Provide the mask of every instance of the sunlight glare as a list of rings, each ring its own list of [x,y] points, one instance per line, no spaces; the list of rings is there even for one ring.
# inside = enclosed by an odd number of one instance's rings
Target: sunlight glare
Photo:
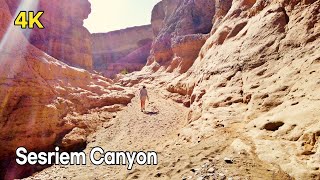
[[[14,17],[13,15],[12,20],[8,27],[6,32],[3,37],[0,43],[0,50],[10,52],[10,50],[18,44],[21,45],[21,44],[20,40],[19,42],[16,40],[19,40],[20,34],[24,34],[26,38],[27,39],[28,39],[32,31],[31,29],[21,29],[20,27],[14,26],[14,21],[15,19],[18,15],[20,11],[32,11],[36,12],[38,8],[39,0],[22,0],[20,4],[16,11]]]

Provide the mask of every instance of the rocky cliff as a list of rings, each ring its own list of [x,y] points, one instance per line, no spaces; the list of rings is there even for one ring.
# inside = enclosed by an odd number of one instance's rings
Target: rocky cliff
[[[25,2],[22,0],[6,0],[9,6],[12,15],[15,15],[17,9],[26,11],[30,10],[39,11],[44,11],[44,13],[40,19],[45,28],[46,29],[39,29],[35,28],[32,32],[25,34],[30,43],[51,56],[72,66],[84,68],[89,70],[92,69],[92,55],[90,34],[87,29],[83,27],[83,20],[87,18],[91,11],[89,0],[77,0],[69,1],[65,0],[61,1],[60,0],[42,1],[37,0],[32,3],[38,5],[35,7],[30,7],[31,3]]]
[[[204,178],[225,179],[229,176],[233,179],[319,179],[320,131],[319,127],[320,85],[320,2],[316,0],[214,0],[164,0],[154,7],[152,18],[152,32],[155,37],[153,41],[147,65],[139,72],[132,73],[118,80],[121,85],[140,87],[142,82],[151,92],[151,98],[156,101],[150,107],[159,108],[158,112],[147,114],[139,114],[138,98],[122,114],[119,121],[108,122],[92,139],[90,147],[99,146],[130,149],[134,147],[144,149],[153,148],[160,152],[161,160],[159,166],[139,168],[129,173],[125,168],[98,166],[74,167],[58,166],[38,174],[40,178],[72,177],[87,178],[105,177],[112,174],[120,178],[146,178],[193,179]],[[14,28],[8,29],[0,28],[1,47],[0,82],[0,157],[7,157],[13,154],[16,146],[25,146],[31,150],[48,150],[57,144],[66,150],[86,146],[87,134],[93,131],[103,121],[110,119],[108,111],[115,111],[121,109],[121,104],[126,105],[134,95],[126,88],[114,85],[111,80],[67,65],[31,45],[22,33]],[[1,161],[1,170],[5,169],[6,178],[20,177],[25,173],[7,159]],[[0,0],[1,27],[7,27],[12,18],[4,0]],[[127,62],[140,54],[144,46],[134,47],[124,56],[115,58],[122,62]],[[117,37],[114,43],[119,50],[128,39]],[[164,98],[170,98],[189,107],[189,114],[185,109]],[[105,141],[105,137],[110,138],[111,146]],[[35,167],[29,167],[28,172],[33,172]],[[115,70],[119,66],[113,62]]]
[[[86,136],[96,128],[101,122],[113,118],[107,112],[121,109],[121,105],[125,105],[129,103],[134,95],[122,88],[114,85],[111,80],[95,74],[92,74],[85,70],[72,67],[54,58],[30,44],[26,36],[26,31],[14,26],[11,23],[13,18],[5,1],[1,0],[0,5],[1,12],[0,45],[0,128],[0,179],[11,179],[24,176],[34,172],[39,167],[26,167],[18,166],[13,158],[17,147],[22,146],[26,147],[29,151],[47,151],[58,145],[66,151],[83,148],[86,144]],[[77,37],[74,42],[74,47],[70,53],[74,57],[84,57],[81,53],[86,51],[76,50],[77,44]],[[50,7],[56,7],[56,2],[50,1]],[[72,19],[67,19],[68,23],[73,24]],[[67,46],[63,46],[63,49],[68,50]],[[92,116],[84,115],[90,112]],[[72,138],[75,134],[78,139]],[[73,29],[69,31],[75,31],[78,29]],[[100,113],[100,108],[104,108]],[[96,116],[102,117],[102,120]]]
[[[106,77],[112,77],[122,71],[130,72],[139,70],[146,64],[147,58],[150,54],[151,44],[153,37],[151,25],[142,26],[129,28],[117,31],[106,33],[100,33],[92,34],[92,43],[93,53],[94,69],[98,71],[103,73]]]
[[[296,179],[319,179],[320,126],[319,122],[320,88],[319,80],[320,38],[320,2],[315,0],[294,1],[284,0],[246,0],[208,1],[209,5],[201,6],[204,14],[197,15],[197,7],[206,1],[172,1],[164,0],[155,7],[153,17],[153,29],[157,36],[153,43],[148,65],[144,67],[142,72],[131,74],[121,80],[122,84],[130,86],[140,82],[166,88],[170,93],[169,97],[190,107],[189,120],[190,124],[182,130],[177,141],[182,143],[189,142],[201,146],[201,141],[210,139],[214,142],[220,143],[222,137],[227,137],[222,146],[229,147],[215,151],[215,156],[231,155],[238,158],[256,156],[262,161],[281,169]],[[183,49],[196,48],[201,51],[190,56],[195,58],[188,61],[182,75],[167,74],[177,67],[182,67],[185,62],[177,52],[190,53]],[[193,45],[189,39],[196,39],[194,33],[209,33],[204,45]],[[207,17],[211,20],[202,21],[194,17]],[[185,36],[185,40],[180,40],[179,36]],[[181,48],[175,48],[175,44],[180,44]],[[236,151],[245,155],[235,155]],[[247,177],[248,173],[239,176]],[[236,171],[229,174],[236,175]],[[190,3],[194,5],[189,8]]]
[[[151,55],[148,60],[148,68],[157,71],[162,65],[162,69],[169,72],[176,71],[183,74],[192,65],[207,37],[205,34],[210,32],[212,25],[212,17],[215,11],[214,6],[214,1],[210,0],[192,1],[194,0],[163,0],[155,6],[152,12],[152,19],[151,19],[153,31],[155,36],[152,46]]]

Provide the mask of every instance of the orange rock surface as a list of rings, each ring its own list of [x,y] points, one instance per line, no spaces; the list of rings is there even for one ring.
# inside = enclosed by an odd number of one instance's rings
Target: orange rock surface
[[[9,6],[12,15],[14,15],[18,9],[26,11],[31,10],[36,11],[44,11],[44,14],[40,18],[42,24],[44,25],[45,29],[34,28],[32,32],[24,34],[31,44],[53,57],[62,61],[69,65],[77,67],[84,68],[88,70],[92,70],[92,54],[90,33],[83,25],[83,20],[87,18],[91,11],[89,0],[75,0],[71,1],[65,0],[35,1],[31,3],[25,2],[22,0],[11,1],[13,0],[6,0]],[[32,3],[37,4],[37,8],[33,8]],[[25,4],[25,7],[20,6]]]
[[[46,150],[58,143],[64,149],[77,149],[87,142],[88,133],[95,132],[86,151],[97,145],[107,147],[132,149],[134,147],[144,149],[153,148],[160,151],[161,161],[158,166],[142,167],[130,173],[118,166],[108,167],[103,166],[69,167],[55,166],[37,174],[34,178],[69,177],[106,177],[113,173],[118,177],[135,178],[164,177],[174,179],[190,177],[194,179],[206,176],[223,178],[266,179],[319,179],[320,149],[320,70],[320,2],[316,0],[228,0],[224,1],[198,0],[163,0],[154,8],[152,16],[152,27],[154,38],[147,64],[141,71],[125,75],[119,75],[116,80],[122,87],[114,84],[111,80],[85,70],[71,67],[33,46],[19,30],[11,31],[1,28],[0,65],[0,157],[10,157],[17,146],[24,146],[31,150]],[[108,121],[113,116],[109,113],[120,110],[129,103],[134,95],[126,86],[139,89],[143,83],[150,91],[150,97],[154,103],[149,105],[160,110],[154,114],[135,113],[140,110],[138,97],[121,113],[118,120]],[[127,51],[124,59],[110,66],[110,71],[117,69],[127,62],[137,62],[135,58],[141,51],[133,52],[134,47]],[[0,0],[1,18],[2,27],[8,27],[12,17],[4,0]],[[7,178],[16,177],[17,173],[24,174],[16,166],[9,164]],[[99,131],[95,131],[96,126],[108,120]],[[2,161],[2,167],[7,166],[9,160]],[[189,108],[179,106],[168,98]],[[8,37],[14,37],[16,41],[8,41]],[[110,138],[110,143],[105,141],[105,137]]]
[[[45,151],[51,149],[56,145],[60,143],[62,138],[71,131],[71,135],[67,136],[62,143],[66,150],[70,150],[84,141],[78,140],[73,141],[69,139],[74,137],[77,132],[81,132],[84,137],[97,127],[102,120],[97,117],[89,118],[81,115],[89,113],[91,109],[105,108],[107,113],[106,107],[118,104],[127,105],[134,96],[131,92],[113,84],[112,80],[106,78],[96,74],[92,74],[86,70],[72,67],[56,59],[32,45],[26,38],[25,31],[11,24],[12,17],[5,1],[1,0],[0,6],[1,12],[1,20],[0,37],[1,41],[0,52],[0,148],[0,165],[1,169],[0,178],[10,179],[14,177],[18,177],[26,171],[31,172],[34,170],[22,169],[9,159],[14,156],[17,147],[23,146],[30,151]],[[74,49],[75,53],[71,53],[76,58],[78,50]],[[75,127],[82,128],[79,131],[73,130]],[[79,57],[83,57],[80,50]],[[106,119],[111,118],[106,115]]]

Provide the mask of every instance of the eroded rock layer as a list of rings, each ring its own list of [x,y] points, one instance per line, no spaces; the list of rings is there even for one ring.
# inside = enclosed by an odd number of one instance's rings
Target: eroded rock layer
[[[10,179],[23,177],[37,170],[37,166],[30,167],[18,166],[15,162],[14,157],[16,148],[22,146],[31,151],[47,151],[58,145],[66,151],[72,150],[80,146],[85,146],[86,142],[86,136],[94,130],[101,122],[101,116],[105,120],[110,119],[108,111],[115,111],[121,109],[121,105],[125,105],[129,103],[134,95],[129,91],[114,85],[111,80],[98,75],[89,73],[88,71],[70,66],[52,57],[30,44],[25,35],[27,31],[22,30],[18,27],[13,26],[12,19],[8,6],[4,0],[0,0],[1,17],[0,40],[1,38],[0,51],[0,160],[0,179]],[[87,113],[93,114],[99,112],[99,108],[104,108],[98,118],[86,116]],[[52,8],[55,2],[50,1]],[[82,57],[81,52],[79,57]]]
[[[112,77],[122,71],[124,73],[140,70],[145,64],[149,55],[150,55],[151,44],[153,37],[151,25],[147,25],[143,26],[129,28],[117,31],[106,33],[100,33],[92,34],[92,41],[94,68],[96,70],[103,73],[106,77]]]
[[[300,179],[319,179],[320,126],[319,121],[320,113],[319,109],[320,101],[320,73],[319,69],[320,49],[318,45],[320,41],[320,1],[258,1],[234,0],[229,8],[222,11],[214,17],[215,23],[210,36],[192,67],[167,87],[169,91],[186,96],[191,106],[190,120],[201,127],[201,122],[209,120],[210,124],[220,123],[227,127],[238,121],[246,123],[242,136],[249,136],[254,143],[258,157],[262,160],[272,164],[276,164],[291,176]]]
[[[88,70],[92,69],[92,59],[91,40],[89,31],[83,26],[83,20],[87,18],[91,11],[89,0],[56,0],[44,1],[36,0],[32,2],[28,2],[21,0],[6,0],[9,6],[12,15],[15,15],[16,11],[44,11],[44,14],[40,18],[42,24],[44,25],[45,29],[34,28],[32,32],[25,34],[30,43],[51,56],[72,66],[84,68]]]
[[[153,31],[155,36],[152,46],[151,55],[148,60],[148,68],[154,71],[158,70],[161,65],[166,71],[171,72],[175,70],[180,73],[184,73],[193,63],[206,39],[205,33],[206,34],[210,32],[212,25],[212,17],[215,11],[214,6],[215,2],[211,0],[199,0],[195,1],[191,0],[163,0],[155,6],[152,12],[152,19],[151,19]]]
[[[243,149],[245,155],[254,154],[261,160],[283,170],[291,176],[297,179],[319,179],[320,127],[319,121],[320,89],[320,46],[320,2],[315,0],[296,1],[282,0],[230,0],[226,1],[216,1],[213,6],[215,10],[212,17],[213,26],[206,41],[202,47],[192,66],[183,75],[173,75],[160,70],[166,69],[176,62],[175,48],[172,48],[172,36],[166,36],[161,34],[162,29],[173,27],[172,31],[178,33],[179,27],[176,22],[179,22],[178,14],[170,16],[175,21],[167,21],[167,27],[161,19],[166,19],[166,12],[177,12],[178,8],[173,5],[165,5],[166,9],[161,11],[161,3],[156,6],[153,24],[154,30],[158,35],[152,46],[152,53],[148,66],[144,67],[142,72],[131,74],[119,81],[124,85],[131,86],[140,82],[153,84],[166,87],[174,100],[190,107],[189,125],[182,129],[178,139],[196,144],[203,139],[217,139],[227,136],[230,142],[224,146],[232,148],[234,153],[240,137],[246,146],[252,146],[253,152]],[[221,154],[231,154],[226,150],[222,150]],[[225,133],[218,134],[219,129],[223,129]],[[166,4],[171,1],[161,1]],[[246,173],[239,176],[246,177]],[[183,7],[184,3],[178,6]]]

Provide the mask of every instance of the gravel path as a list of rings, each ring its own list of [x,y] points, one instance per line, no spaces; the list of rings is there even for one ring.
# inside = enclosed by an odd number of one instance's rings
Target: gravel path
[[[93,147],[99,146],[106,151],[156,151],[158,154],[159,161],[161,161],[161,152],[158,151],[164,142],[177,136],[177,131],[187,124],[187,115],[188,109],[176,103],[171,100],[162,98],[161,93],[149,90],[149,94],[151,103],[147,103],[146,113],[140,112],[140,103],[137,95],[128,106],[121,111],[117,113],[115,118],[110,121],[103,124],[103,127],[98,128],[98,130],[88,138],[89,142],[85,151],[87,155]],[[38,173],[29,179],[122,179],[136,176],[132,178],[139,178],[136,174],[138,165],[134,165],[133,170],[128,171],[126,166],[114,166],[100,165],[98,166],[92,165],[87,157],[87,166],[53,166]],[[156,166],[142,166],[138,168],[156,168]]]

